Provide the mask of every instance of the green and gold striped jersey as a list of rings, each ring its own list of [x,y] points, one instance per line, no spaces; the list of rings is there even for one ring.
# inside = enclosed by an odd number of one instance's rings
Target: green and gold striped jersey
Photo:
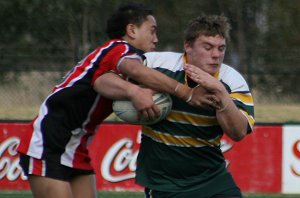
[[[182,100],[172,96],[173,104],[171,113],[163,120],[155,124],[142,127],[142,141],[137,162],[136,179],[137,183],[155,190],[174,192],[179,192],[192,190],[201,188],[214,190],[214,185],[217,183],[218,188],[226,187],[226,176],[231,177],[226,168],[225,160],[220,147],[220,144],[223,132],[217,120],[215,111],[192,107]],[[243,77],[234,69],[228,65],[222,64],[219,72],[216,76],[225,86],[235,104],[248,120],[248,132],[252,131],[254,123],[254,109],[253,100],[247,84]],[[166,52],[153,52],[145,54],[146,58],[146,65],[157,70],[182,83],[186,83],[186,76],[183,68],[184,62],[184,54],[180,53]]]

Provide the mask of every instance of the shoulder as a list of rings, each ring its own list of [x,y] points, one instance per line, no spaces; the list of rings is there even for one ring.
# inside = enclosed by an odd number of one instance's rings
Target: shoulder
[[[171,52],[149,52],[144,54],[146,58],[145,63],[148,67],[155,68],[160,67],[158,68],[163,68],[171,70],[182,70],[183,68],[183,53]]]
[[[249,88],[247,83],[243,76],[235,69],[232,67],[228,65],[224,64],[222,64],[220,69],[219,80],[220,80],[229,86],[231,90],[235,92],[240,91],[249,91]]]
[[[174,52],[149,52],[145,53],[145,56],[150,59],[154,59],[153,58],[157,59],[158,58],[162,59],[175,58],[177,57],[178,58],[182,57],[183,54],[182,53]]]
[[[142,54],[142,51],[139,50],[135,48],[126,41],[124,40],[117,39],[113,39],[108,41],[98,48],[100,50],[104,52],[107,51],[112,51],[116,53],[127,53],[132,52],[130,53],[136,52],[134,53]]]
[[[106,43],[101,47],[99,51],[105,55],[106,59],[106,61],[110,62],[113,61],[119,61],[118,64],[119,65],[122,60],[123,62],[124,58],[126,58],[137,59],[141,61],[145,60],[144,59],[143,53],[142,51],[135,48],[126,41],[117,39],[113,39]]]

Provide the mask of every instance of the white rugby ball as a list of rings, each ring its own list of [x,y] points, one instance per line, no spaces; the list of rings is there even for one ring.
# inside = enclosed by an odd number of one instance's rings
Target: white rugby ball
[[[147,125],[156,123],[163,119],[170,113],[172,106],[172,100],[169,94],[165,93],[157,93],[153,95],[153,100],[154,102],[158,107],[160,111],[160,115],[157,119],[149,121],[145,120],[142,117],[139,121],[138,117],[138,113],[134,107],[131,101],[127,100],[119,100],[113,101],[113,105],[112,106],[113,110],[117,117],[124,121],[128,123],[135,124]]]

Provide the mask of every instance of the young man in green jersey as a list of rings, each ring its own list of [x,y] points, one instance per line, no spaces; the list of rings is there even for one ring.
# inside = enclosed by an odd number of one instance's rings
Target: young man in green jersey
[[[174,197],[178,198],[189,197],[220,197],[225,198],[242,197],[240,190],[227,169],[225,160],[220,147],[221,139],[224,133],[234,141],[240,141],[253,130],[254,120],[253,100],[247,84],[243,77],[233,68],[223,63],[227,43],[229,36],[230,25],[227,18],[223,16],[200,16],[190,21],[185,31],[184,53],[160,52],[146,53],[147,66],[162,72],[182,83],[192,87],[197,86],[205,88],[204,94],[212,94],[216,97],[211,101],[217,104],[218,108],[210,107],[209,101],[201,108],[194,108],[174,96],[172,111],[166,119],[154,125],[143,126],[142,130],[143,134],[141,147],[137,162],[136,178],[138,183],[146,187],[149,198],[151,194],[154,198],[167,197]]]
[[[245,80],[235,69],[223,63],[226,47],[226,43],[229,39],[230,24],[225,16],[200,16],[190,21],[185,32],[184,53],[162,52],[154,52],[146,53],[146,65],[163,73],[183,84],[202,90],[202,97],[198,97],[197,101],[193,101],[193,105],[197,104],[199,108],[192,107],[189,100],[185,101],[172,95],[173,105],[171,113],[162,121],[154,125],[142,126],[142,141],[137,161],[136,180],[138,184],[145,186],[146,197],[162,198],[169,197],[183,198],[190,197],[205,198],[209,197],[218,198],[237,198],[243,196],[226,167],[226,163],[221,150],[221,138],[225,134],[234,141],[240,141],[253,130],[254,122],[254,108],[252,96]]]

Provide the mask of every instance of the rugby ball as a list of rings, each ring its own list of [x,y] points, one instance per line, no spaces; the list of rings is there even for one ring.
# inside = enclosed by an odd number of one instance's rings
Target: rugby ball
[[[119,100],[113,101],[113,103],[112,107],[114,112],[116,116],[125,122],[133,124],[147,125],[154,124],[160,121],[166,117],[170,112],[172,107],[172,100],[169,94],[165,93],[157,93],[153,95],[153,100],[160,110],[160,115],[157,119],[149,121],[142,118],[138,120],[138,113],[134,107],[132,102],[128,100]]]

